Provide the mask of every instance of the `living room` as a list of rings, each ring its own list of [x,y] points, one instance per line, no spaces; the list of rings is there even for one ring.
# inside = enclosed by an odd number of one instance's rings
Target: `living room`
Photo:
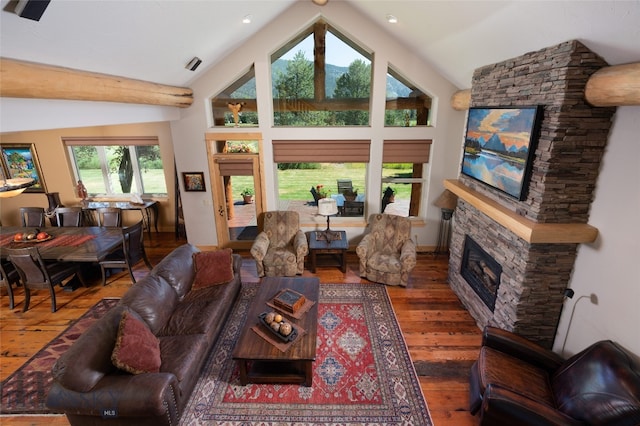
[[[372,200],[367,210],[373,212],[380,208],[375,188],[380,187],[378,172],[383,141],[389,139],[429,139],[433,140],[427,187],[422,194],[424,208],[414,226],[419,246],[425,252],[435,247],[441,211],[432,204],[444,189],[443,180],[458,179],[466,112],[452,109],[448,100],[460,90],[471,87],[471,80],[454,83],[439,72],[440,65],[416,56],[410,47],[400,42],[378,23],[361,14],[347,2],[330,2],[321,9],[309,2],[292,5],[233,51],[225,52],[224,59],[205,69],[188,83],[195,93],[191,108],[183,109],[70,101],[49,101],[2,98],[2,143],[35,143],[49,190],[59,191],[64,202],[75,201],[72,175],[66,166],[67,158],[60,141],[62,137],[157,136],[165,170],[173,171],[174,158],[178,172],[209,169],[203,135],[214,130],[208,124],[207,100],[254,63],[259,81],[268,75],[268,52],[280,45],[320,14],[339,28],[347,28],[353,38],[374,49],[376,63],[394,65],[420,87],[427,89],[434,99],[435,120],[433,127],[387,128],[372,117],[372,127],[364,129],[329,129],[319,138],[317,129],[282,129],[261,125],[265,154],[269,154],[271,140],[365,139],[371,141],[371,168],[368,179]],[[568,285],[575,293],[574,298],[565,300],[552,348],[567,354],[576,353],[596,340],[611,339],[640,354],[636,328],[640,320],[635,304],[638,299],[637,273],[632,272],[640,235],[635,220],[639,212],[637,157],[631,145],[638,130],[638,105],[616,108],[588,217],[588,223],[599,231],[596,241],[579,245]],[[215,211],[211,191],[181,193],[189,241],[203,248],[216,248],[219,240],[211,220]],[[512,55],[496,58],[488,48],[484,60],[476,61],[478,67],[486,66],[584,36],[577,31],[573,36],[551,42],[536,42],[534,47],[512,46]],[[9,224],[16,221],[15,213],[21,205],[47,205],[43,195],[27,194],[2,202],[2,223]],[[175,215],[173,208],[175,176],[167,172],[168,197],[161,201],[161,228],[171,232]],[[372,105],[384,98],[384,90],[380,86],[387,66],[375,68]],[[333,226],[347,228],[350,240],[356,241],[364,227],[364,222],[343,224],[332,221]],[[606,57],[608,48],[616,51],[616,46],[604,46],[596,39],[583,41],[596,54]],[[273,163],[265,161],[265,188],[276,188]],[[616,56],[611,65],[638,61],[637,47],[625,56]],[[276,190],[266,190],[266,207],[277,206]],[[621,2],[629,13],[637,18],[637,2]],[[323,219],[319,219],[309,230],[323,226]],[[597,295],[597,304],[589,303],[591,294]],[[625,28],[626,20],[621,18],[619,28]],[[603,10],[587,7],[592,14]],[[3,47],[7,41],[3,31]]]

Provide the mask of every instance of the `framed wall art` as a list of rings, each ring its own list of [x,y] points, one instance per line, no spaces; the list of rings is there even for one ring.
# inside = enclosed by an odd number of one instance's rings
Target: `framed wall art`
[[[197,191],[202,192],[206,191],[204,176],[204,172],[182,172],[183,177],[184,187],[185,191]]]
[[[4,143],[0,147],[3,173],[8,179],[21,178],[34,178],[35,184],[26,189],[25,192],[38,193],[47,193],[44,177],[42,173],[34,144]]]
[[[461,173],[499,190],[514,198],[521,201],[525,199],[538,136],[538,131],[542,115],[542,107],[534,106],[528,107],[473,107],[469,109],[465,139]]]

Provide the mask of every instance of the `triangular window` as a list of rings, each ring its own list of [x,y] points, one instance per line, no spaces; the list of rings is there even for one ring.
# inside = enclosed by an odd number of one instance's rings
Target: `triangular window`
[[[274,101],[274,126],[315,126],[319,127],[334,126],[369,126],[372,65],[371,54],[347,38],[321,19],[300,34],[272,55],[272,93]]]
[[[248,71],[212,99],[212,106],[214,126],[237,127],[258,127],[255,73],[253,64]]]
[[[431,98],[415,85],[403,77],[389,65],[387,73],[385,119],[385,126],[390,127],[399,127],[430,126]]]

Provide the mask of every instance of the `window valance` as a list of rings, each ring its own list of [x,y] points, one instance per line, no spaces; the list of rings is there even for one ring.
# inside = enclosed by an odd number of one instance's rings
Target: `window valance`
[[[433,140],[385,140],[383,148],[383,163],[409,163],[420,164],[429,162],[430,152],[430,147]]]
[[[292,163],[305,162],[328,163],[348,163],[361,162],[368,163],[370,160],[370,140],[309,140],[301,141],[279,140],[273,140],[273,148],[274,162],[279,163]]]

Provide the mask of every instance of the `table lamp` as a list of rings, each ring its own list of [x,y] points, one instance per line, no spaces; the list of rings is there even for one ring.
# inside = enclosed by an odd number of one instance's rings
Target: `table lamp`
[[[317,232],[316,237],[318,241],[324,240],[328,242],[328,243],[334,240],[340,239],[340,232],[335,232],[330,230],[330,216],[338,213],[337,202],[335,199],[331,198],[318,199],[318,214],[322,215],[327,217],[327,229],[323,232]]]

